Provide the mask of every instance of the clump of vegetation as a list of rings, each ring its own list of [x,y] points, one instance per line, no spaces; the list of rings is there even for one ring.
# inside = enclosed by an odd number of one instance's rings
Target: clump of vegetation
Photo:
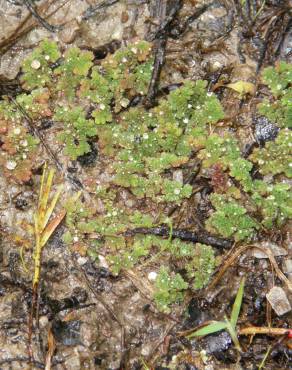
[[[188,338],[191,339],[195,337],[199,337],[207,335],[225,330],[228,331],[237,350],[241,352],[240,344],[238,338],[237,329],[236,327],[241,308],[244,291],[244,285],[246,280],[242,279],[234,302],[230,318],[229,320],[226,316],[224,321],[214,321],[210,324],[207,325],[200,329],[199,329],[188,335]]]
[[[291,215],[292,203],[290,187],[283,177],[291,177],[291,168],[288,159],[290,151],[291,135],[287,128],[291,119],[291,65],[281,64],[264,71],[263,80],[269,87],[273,96],[260,105],[259,111],[282,127],[276,140],[256,149],[248,158],[243,158],[238,141],[229,133],[222,134],[216,123],[224,118],[223,108],[215,95],[207,91],[207,81],[187,81],[179,88],[159,100],[155,108],[147,109],[141,104],[134,107],[131,103],[134,98],[146,95],[151,76],[153,60],[151,45],[145,41],[137,42],[108,56],[97,65],[93,65],[93,53],[73,47],[62,54],[54,42],[46,40],[37,47],[24,63],[22,81],[26,91],[15,99],[36,124],[43,119],[50,119],[55,123],[51,131],[66,156],[73,160],[91,151],[91,143],[96,141],[107,180],[96,187],[91,204],[85,204],[79,199],[69,200],[66,205],[67,214],[66,219],[67,231],[64,235],[64,241],[70,245],[80,245],[92,255],[105,254],[113,272],[117,274],[123,269],[138,268],[151,262],[159,273],[155,285],[155,300],[159,308],[167,312],[171,304],[182,299],[186,289],[200,289],[207,285],[215,266],[214,250],[209,245],[188,243],[172,238],[171,234],[174,218],[167,217],[166,210],[171,206],[180,205],[193,195],[193,186],[184,181],[192,172],[192,161],[194,157],[201,163],[200,175],[209,181],[213,191],[209,198],[210,209],[206,218],[205,226],[208,231],[239,242],[256,238],[259,231],[281,226]],[[38,148],[38,142],[25,127],[24,118],[15,106],[6,99],[0,102],[0,130],[2,145],[5,153],[0,160],[3,167],[11,160],[18,164],[9,170],[14,178],[22,180],[27,177],[17,175],[17,166],[28,158],[30,164]],[[170,237],[165,239],[132,231],[138,228],[149,228],[166,224],[170,226]],[[255,167],[260,174],[270,176],[268,184],[263,178],[254,179],[252,172]],[[183,182],[174,175],[177,170],[181,170]],[[20,130],[19,141],[14,135]],[[23,139],[27,146],[22,146]]]
[[[211,197],[211,201],[216,210],[208,220],[207,223],[207,227],[211,230],[215,229],[218,232],[225,237],[229,237],[233,236],[237,240],[241,240],[248,239],[254,232],[254,230],[259,228],[257,223],[249,216],[247,210],[241,205],[237,202],[231,197],[229,198],[223,195],[214,193]]]
[[[165,312],[170,312],[169,305],[173,303],[182,301],[183,297],[183,291],[188,288],[188,284],[183,279],[180,274],[170,274],[168,268],[162,267],[159,272],[158,276],[155,283],[156,292],[154,294],[154,298],[157,304],[158,308]]]
[[[193,282],[192,286],[195,290],[204,288],[208,283],[213,272],[215,268],[216,264],[215,254],[213,248],[207,245],[202,244],[198,243],[195,247],[190,260],[186,265],[187,273],[188,278]]]

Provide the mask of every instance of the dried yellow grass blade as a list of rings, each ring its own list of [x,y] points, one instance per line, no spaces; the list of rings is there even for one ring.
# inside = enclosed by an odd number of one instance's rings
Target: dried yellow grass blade
[[[51,203],[47,209],[46,210],[43,222],[43,227],[45,228],[52,214],[58,200],[63,189],[63,185],[61,185],[56,192]]]
[[[38,210],[39,216],[39,221],[41,229],[44,229],[45,225],[44,223],[46,210],[47,210],[47,205],[54,175],[55,172],[52,168],[49,172],[47,179],[44,185],[43,186],[42,191],[40,194],[40,206]]]
[[[41,248],[45,245],[52,234],[66,215],[66,211],[64,210],[62,210],[48,225],[43,232],[42,235],[40,243]]]

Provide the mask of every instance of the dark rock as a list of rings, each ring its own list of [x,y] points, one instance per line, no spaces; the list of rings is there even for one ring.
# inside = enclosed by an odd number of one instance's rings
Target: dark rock
[[[184,323],[184,329],[186,329],[194,327],[199,325],[204,321],[207,319],[205,314],[202,310],[202,308],[198,299],[194,298],[193,297],[189,303],[187,310],[188,316]]]
[[[57,341],[58,342],[64,344],[62,345],[71,346],[81,344],[80,337],[80,333],[81,321],[79,320],[74,320],[66,322],[64,321],[58,320],[54,320],[52,326],[52,331],[54,336]]]
[[[25,199],[21,197],[19,197],[15,200],[14,205],[15,203],[15,208],[22,211],[26,209],[28,206],[28,201]]]
[[[48,129],[53,126],[54,122],[52,120],[45,118],[44,117],[41,121],[41,123],[39,128],[40,130],[44,130]]]
[[[82,166],[86,167],[93,166],[96,160],[98,155],[98,151],[97,148],[94,143],[89,143],[89,144],[91,148],[90,152],[78,157],[77,160],[81,165]]]
[[[198,302],[195,298],[192,298],[188,306],[188,311],[190,319],[194,324],[198,324],[197,322],[201,314],[201,311],[199,307]]]
[[[257,117],[254,119],[255,129],[255,137],[257,141],[261,144],[264,144],[265,142],[274,140],[277,136],[279,129],[275,124],[270,121],[265,117],[261,116],[262,117]]]
[[[97,356],[95,357],[94,358],[94,364],[98,366],[101,365],[102,365],[102,363],[103,359]]]
[[[207,354],[214,354],[214,355],[218,354],[223,351],[225,351],[231,346],[232,342],[230,335],[226,332],[225,331],[218,334],[210,335],[206,337],[202,340],[203,344],[201,347],[205,349]]]

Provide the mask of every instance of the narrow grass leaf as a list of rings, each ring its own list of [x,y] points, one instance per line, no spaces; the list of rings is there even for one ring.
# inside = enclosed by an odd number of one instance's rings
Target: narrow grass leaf
[[[235,301],[233,305],[232,311],[230,319],[230,322],[233,328],[235,329],[238,318],[240,311],[243,297],[244,291],[245,278],[244,277],[241,281],[236,297]]]
[[[227,323],[225,322],[216,321],[212,323],[200,329],[199,329],[193,333],[192,333],[189,335],[188,336],[189,339],[194,337],[203,336],[217,332],[227,328]]]
[[[240,344],[238,338],[236,329],[232,326],[231,322],[225,317],[225,318],[227,325],[227,331],[228,331],[235,346],[238,351],[241,352],[241,349]]]

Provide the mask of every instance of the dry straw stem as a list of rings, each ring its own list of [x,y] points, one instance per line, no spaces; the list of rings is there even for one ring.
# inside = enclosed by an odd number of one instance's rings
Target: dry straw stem
[[[243,328],[239,330],[239,335],[251,335],[262,334],[274,336],[280,336],[290,334],[288,333],[292,330],[290,329],[281,328],[263,327],[256,327],[253,326],[249,327]]]
[[[33,360],[32,342],[33,326],[33,319],[35,315],[36,308],[38,307],[38,288],[40,279],[42,250],[51,236],[63,219],[66,213],[66,210],[61,210],[55,217],[51,219],[53,213],[61,193],[63,189],[63,185],[59,186],[51,201],[49,201],[55,170],[51,168],[47,174],[47,165],[45,163],[43,170],[40,187],[40,190],[37,209],[34,218],[35,245],[33,259],[34,257],[34,272],[32,286],[33,292],[31,310],[28,325],[28,351],[30,362]],[[36,311],[36,319],[38,323],[38,314]]]

